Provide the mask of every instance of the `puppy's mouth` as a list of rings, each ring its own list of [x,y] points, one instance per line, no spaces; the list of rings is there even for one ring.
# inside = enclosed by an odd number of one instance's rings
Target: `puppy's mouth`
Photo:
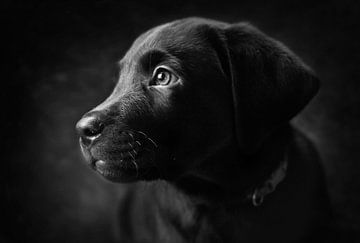
[[[90,148],[86,148],[80,138],[81,149],[85,158],[91,167],[105,178],[111,181],[118,182],[129,182],[141,179],[145,179],[148,174],[155,169],[154,158],[157,148],[157,144],[143,132],[137,131],[125,131],[120,140],[115,141],[116,147],[116,151],[108,151],[104,153],[98,153],[96,144]]]

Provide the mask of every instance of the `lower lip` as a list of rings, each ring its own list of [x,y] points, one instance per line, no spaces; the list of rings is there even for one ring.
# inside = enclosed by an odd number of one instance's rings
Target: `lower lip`
[[[99,160],[95,162],[95,166],[96,170],[100,172],[101,173],[103,173],[109,171],[118,171],[122,168],[118,168],[120,167],[106,162],[102,160]]]
[[[107,166],[105,161],[101,160],[99,160],[95,162],[95,167],[101,170],[106,169]]]
[[[120,181],[127,180],[131,180],[136,178],[137,176],[138,171],[135,169],[129,169],[131,168],[126,169],[112,164],[106,162],[102,160],[99,160],[95,162],[95,168],[101,175],[110,180],[122,180]]]

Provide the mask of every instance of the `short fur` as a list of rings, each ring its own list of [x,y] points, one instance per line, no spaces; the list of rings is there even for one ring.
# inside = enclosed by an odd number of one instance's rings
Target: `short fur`
[[[309,140],[289,124],[289,120],[303,109],[318,90],[319,82],[310,69],[293,53],[282,44],[246,23],[231,24],[200,18],[186,18],[156,27],[141,35],[119,63],[119,80],[112,94],[101,104],[85,115],[78,128],[82,137],[81,143],[84,154],[90,165],[108,179],[117,182],[137,182],[128,184],[126,192],[120,203],[119,218],[119,242],[291,242],[304,240],[325,225],[329,215],[327,194],[322,170],[316,150]],[[287,158],[288,170],[286,176],[273,193],[267,195],[260,206],[255,207],[247,197],[276,170],[283,159]],[[159,64],[171,67],[179,77],[180,81],[165,87],[156,87],[149,85],[153,71]],[[100,135],[85,145],[84,120],[90,116],[105,125]],[[132,160],[123,159],[126,143],[132,139],[138,141],[141,146]],[[107,170],[103,170],[96,161],[101,161]]]

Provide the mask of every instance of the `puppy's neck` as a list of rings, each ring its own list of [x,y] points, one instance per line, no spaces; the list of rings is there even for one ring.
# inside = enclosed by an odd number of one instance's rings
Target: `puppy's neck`
[[[240,153],[236,143],[231,143],[224,147],[223,149],[195,168],[190,172],[179,178],[175,183],[177,187],[193,198],[208,203],[223,203],[236,201],[241,202],[247,197],[249,192],[267,180],[270,176],[279,166],[283,161],[291,135],[291,129],[288,125],[279,129],[265,140],[261,149],[251,155],[244,155]]]

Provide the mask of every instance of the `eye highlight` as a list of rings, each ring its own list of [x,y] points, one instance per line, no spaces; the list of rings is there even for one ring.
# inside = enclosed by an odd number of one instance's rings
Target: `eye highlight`
[[[152,79],[149,85],[152,86],[166,86],[177,81],[179,79],[178,77],[169,67],[165,66],[159,66],[154,70],[153,74]]]

